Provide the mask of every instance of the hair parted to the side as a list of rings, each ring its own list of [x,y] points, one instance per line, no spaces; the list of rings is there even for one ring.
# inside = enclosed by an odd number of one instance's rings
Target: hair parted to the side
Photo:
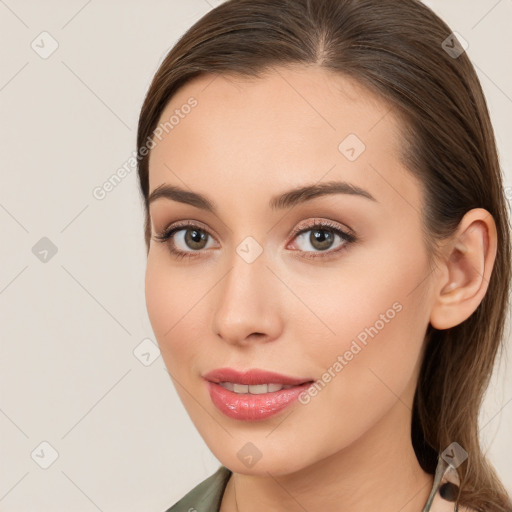
[[[487,293],[476,311],[458,326],[440,331],[429,325],[426,334],[424,356],[413,405],[412,442],[419,462],[425,471],[434,473],[438,455],[455,440],[468,452],[468,459],[458,468],[461,484],[457,504],[488,512],[512,512],[511,500],[492,466],[485,458],[479,440],[478,415],[497,355],[501,355],[510,300],[511,260],[510,222],[493,130],[484,96],[474,68],[465,52],[455,58],[444,50],[441,43],[453,32],[436,14],[417,0],[229,0],[209,12],[187,31],[172,48],[156,72],[141,109],[137,137],[140,189],[145,205],[145,242],[148,251],[151,233],[148,203],[149,183],[148,171],[149,153],[139,151],[152,139],[162,111],[178,89],[196,76],[207,73],[259,77],[274,67],[292,65],[315,65],[355,79],[391,105],[405,125],[408,136],[403,142],[403,160],[422,185],[425,205],[423,213],[426,246],[435,265],[439,241],[453,235],[463,215],[472,208],[483,207],[495,218],[498,238],[498,250]]]

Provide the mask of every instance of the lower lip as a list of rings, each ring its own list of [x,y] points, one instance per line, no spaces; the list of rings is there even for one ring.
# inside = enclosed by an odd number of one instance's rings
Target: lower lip
[[[251,394],[241,394],[230,391],[224,388],[217,383],[207,381],[208,389],[211,399],[215,406],[228,417],[240,420],[249,421],[262,420],[277,414],[298,399],[299,395],[314,383],[311,382],[278,391],[255,395]]]

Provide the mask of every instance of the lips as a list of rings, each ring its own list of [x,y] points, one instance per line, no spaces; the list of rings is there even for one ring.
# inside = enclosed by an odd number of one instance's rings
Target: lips
[[[268,384],[272,383],[290,386],[297,386],[315,380],[311,378],[299,378],[259,369],[251,369],[245,372],[241,372],[231,368],[219,368],[211,371],[203,375],[205,379],[213,383],[228,382],[246,385],[251,385]]]
[[[267,371],[255,369],[244,372],[240,372],[230,368],[221,368],[202,375],[207,382],[207,390],[214,405],[227,416],[233,419],[248,421],[264,420],[278,413],[296,401],[301,393],[311,385],[313,379],[298,378]],[[249,393],[237,392],[226,388],[225,383],[236,384],[235,390],[244,389],[244,387],[261,386],[265,384],[275,384],[287,387],[276,391],[270,391],[271,387],[267,388],[268,392],[252,394],[248,388]]]

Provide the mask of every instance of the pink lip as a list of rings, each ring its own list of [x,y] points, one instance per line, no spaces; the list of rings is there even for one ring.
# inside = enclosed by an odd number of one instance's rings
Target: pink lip
[[[284,385],[299,385],[304,383],[313,381],[315,379],[309,378],[296,378],[268,371],[256,369],[252,369],[244,372],[240,372],[231,368],[221,368],[210,371],[202,376],[207,380],[214,383],[225,382],[230,382],[249,385],[253,385],[269,383],[274,383]]]
[[[235,393],[224,388],[219,384],[207,381],[208,389],[212,401],[217,408],[227,416],[234,419],[249,421],[262,420],[267,418],[276,414],[298,399],[300,393],[307,389],[313,383],[309,382],[288,389],[256,395]]]
[[[242,373],[230,368],[224,368],[209,372],[203,376],[207,381],[208,391],[214,405],[227,416],[231,418],[246,421],[263,420],[278,413],[298,399],[299,395],[312,384],[313,379],[303,379],[290,377],[272,372],[255,369]],[[251,385],[271,383],[294,386],[288,389],[256,395],[235,393],[220,386],[219,382],[232,382]]]

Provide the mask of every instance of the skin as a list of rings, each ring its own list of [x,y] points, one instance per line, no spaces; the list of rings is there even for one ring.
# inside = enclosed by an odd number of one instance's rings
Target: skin
[[[422,186],[400,161],[401,124],[389,105],[352,80],[317,67],[278,67],[262,78],[250,80],[226,76],[200,76],[177,91],[160,118],[167,119],[193,95],[199,104],[150,151],[150,193],[164,182],[202,193],[218,206],[217,214],[161,197],[150,206],[152,234],[146,269],[146,301],[149,317],[165,363],[188,414],[214,455],[234,473],[223,496],[221,512],[338,510],[406,512],[421,511],[434,480],[419,467],[410,439],[411,409],[428,323],[441,330],[456,325],[471,315],[485,295],[496,252],[496,229],[492,217],[483,209],[470,210],[462,220],[455,237],[441,245],[443,256],[431,273],[421,229]],[[371,326],[397,302],[403,307],[306,406],[297,402],[272,418],[248,423],[226,417],[212,404],[202,374],[219,367],[260,368],[296,377],[319,379],[365,328]],[[319,197],[283,211],[273,211],[268,204],[270,196],[301,185],[343,180],[367,190],[377,201],[343,193]],[[172,224],[184,220],[198,221],[210,236],[199,257],[179,261],[169,251],[169,245],[153,238]],[[352,229],[358,239],[330,256],[325,254],[344,244],[337,236],[325,251],[308,241],[309,230],[300,242],[292,230],[313,219],[330,220],[342,230]],[[357,159],[350,162],[337,147],[352,132],[367,146]],[[235,248],[251,235],[264,251],[250,264],[238,255]],[[257,447],[262,457],[249,468],[236,455],[248,441]],[[182,230],[174,237],[178,250],[199,252],[185,243]],[[436,502],[433,511],[453,510],[453,504]],[[311,253],[320,254],[316,260],[306,259]]]

